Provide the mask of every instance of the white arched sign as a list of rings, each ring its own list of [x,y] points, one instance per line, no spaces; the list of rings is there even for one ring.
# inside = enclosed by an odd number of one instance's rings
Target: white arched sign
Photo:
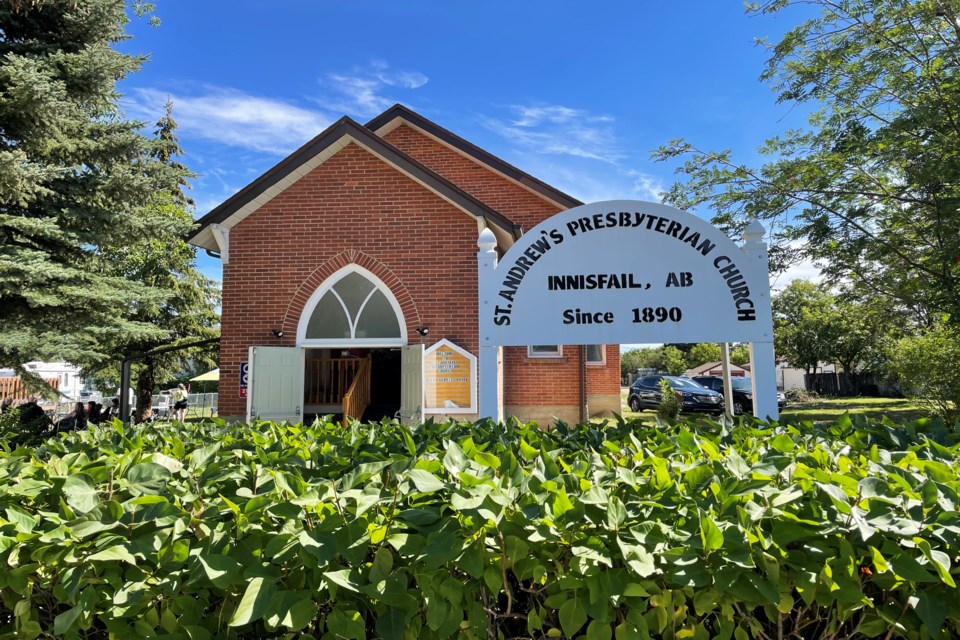
[[[497,382],[497,347],[542,344],[596,344],[709,342],[750,342],[755,415],[778,418],[767,253],[760,223],[751,223],[741,248],[718,229],[694,215],[663,204],[623,200],[587,204],[558,213],[527,232],[498,261],[493,233],[484,229],[479,238],[480,415],[500,418]]]

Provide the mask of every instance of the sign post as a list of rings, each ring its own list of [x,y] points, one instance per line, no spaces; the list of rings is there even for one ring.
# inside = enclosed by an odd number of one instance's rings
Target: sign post
[[[755,416],[778,419],[774,370],[772,322],[766,245],[762,225],[753,221],[745,234],[742,249],[718,229],[690,213],[658,203],[623,200],[587,204],[558,213],[527,232],[497,261],[495,236],[488,229],[481,232],[478,242],[480,357],[480,416],[501,419],[497,378],[498,347],[543,344],[592,344],[713,342],[747,342],[751,344]]]
[[[756,305],[761,316],[768,319],[768,323],[759,329],[755,339],[750,341],[751,373],[754,408],[754,415],[761,418],[778,419],[778,412],[775,363],[772,323],[772,304],[769,285],[757,291]],[[762,276],[768,284],[768,250],[763,238],[765,231],[761,223],[754,219],[743,232],[744,243],[743,250],[752,264],[758,280]]]
[[[729,343],[723,342],[721,346],[722,381],[725,406],[725,412],[728,417],[733,418],[735,414],[733,403],[732,383],[730,369],[730,354]]]
[[[498,363],[499,355],[499,346],[481,329],[479,352],[479,417],[488,417],[498,420],[503,419],[499,401],[500,396]],[[480,232],[478,240],[479,306],[482,327],[484,318],[492,314],[494,308],[491,303],[495,304],[495,271],[497,266],[496,239],[493,233],[488,227]]]

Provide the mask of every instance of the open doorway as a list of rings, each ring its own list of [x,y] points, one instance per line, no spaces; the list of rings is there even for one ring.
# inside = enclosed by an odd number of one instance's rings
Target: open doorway
[[[375,420],[394,416],[400,408],[401,366],[400,350],[396,348],[306,348],[304,359],[304,416],[307,422],[324,415],[333,415],[337,419],[343,419],[345,414],[362,421]]]
[[[371,399],[370,404],[364,416],[364,420],[371,420],[378,421],[385,417],[394,417],[400,409],[401,401],[401,351],[397,348],[384,348],[380,349],[371,349]]]

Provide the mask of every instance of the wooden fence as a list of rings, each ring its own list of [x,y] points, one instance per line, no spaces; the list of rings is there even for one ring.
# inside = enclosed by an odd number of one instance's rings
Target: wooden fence
[[[861,396],[877,396],[881,394],[880,386],[872,373],[841,373],[823,373],[805,374],[805,383],[807,391],[813,391],[822,396],[842,397]]]
[[[14,405],[24,402],[31,396],[36,394],[28,390],[20,377],[0,377],[0,398],[12,398]],[[59,389],[60,382],[60,378],[45,378],[44,381],[47,385],[55,389]]]

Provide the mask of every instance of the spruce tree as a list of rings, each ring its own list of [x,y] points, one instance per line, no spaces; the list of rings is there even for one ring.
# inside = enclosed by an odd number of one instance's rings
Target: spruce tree
[[[219,317],[216,311],[220,298],[217,283],[201,274],[195,266],[196,248],[186,243],[183,234],[163,234],[136,239],[111,247],[106,263],[116,275],[145,286],[170,292],[169,296],[159,301],[140,304],[131,316],[133,320],[154,325],[164,330],[164,336],[124,336],[111,341],[108,351],[114,355],[105,368],[89,362],[85,369],[102,381],[116,383],[117,364],[124,356],[219,336]],[[167,102],[165,115],[158,121],[150,149],[151,156],[162,162],[176,177],[165,192],[159,193],[149,207],[150,215],[167,219],[170,226],[186,231],[193,225],[192,202],[183,192],[192,174],[177,158],[183,153],[176,135],[177,125],[172,115],[172,104]],[[150,418],[152,394],[157,383],[169,382],[189,365],[214,366],[216,350],[190,349],[163,354],[134,364],[132,372],[136,382],[136,421]]]
[[[63,360],[79,363],[101,362],[110,356],[104,346],[120,341],[163,339],[167,331],[141,317],[143,307],[160,304],[170,292],[147,282],[127,279],[114,270],[112,251],[133,239],[163,238],[184,229],[156,208],[158,194],[169,194],[179,181],[178,172],[151,153],[152,141],[140,132],[141,123],[123,118],[117,107],[117,82],[138,69],[143,59],[116,51],[113,46],[128,37],[124,30],[127,20],[124,0],[5,0],[0,3],[0,366],[12,366],[24,374],[22,364],[31,360]]]

